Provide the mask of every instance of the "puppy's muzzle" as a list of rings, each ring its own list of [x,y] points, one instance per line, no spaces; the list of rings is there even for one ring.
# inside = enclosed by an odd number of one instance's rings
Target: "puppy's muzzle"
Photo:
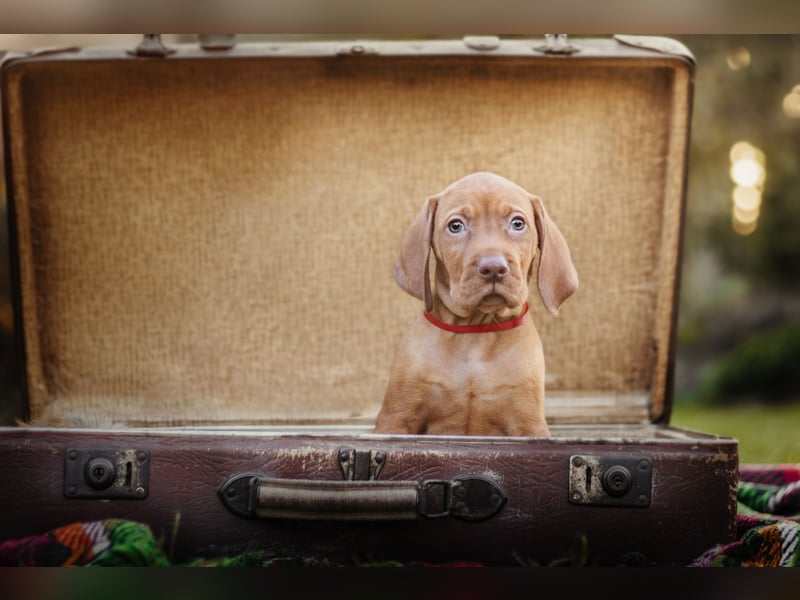
[[[480,259],[477,264],[477,271],[481,278],[490,283],[500,282],[509,274],[510,270],[507,260],[501,256],[485,256]]]

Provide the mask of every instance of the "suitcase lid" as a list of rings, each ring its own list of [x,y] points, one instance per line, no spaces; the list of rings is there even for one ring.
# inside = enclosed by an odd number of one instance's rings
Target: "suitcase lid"
[[[575,53],[545,53],[539,39],[482,38],[428,41],[323,41],[245,44],[211,52],[182,45],[166,57],[136,57],[123,49],[93,48],[15,58],[2,68],[4,133],[17,265],[18,319],[22,334],[27,401],[32,420],[120,421],[130,425],[371,423],[381,404],[394,350],[422,303],[401,291],[390,275],[402,233],[425,199],[467,173],[480,170],[498,172],[540,196],[569,243],[582,285],[555,318],[546,313],[532,285],[531,312],[543,342],[547,366],[547,411],[549,423],[640,423],[668,421],[693,74],[691,55],[680,44],[664,38],[578,39]]]

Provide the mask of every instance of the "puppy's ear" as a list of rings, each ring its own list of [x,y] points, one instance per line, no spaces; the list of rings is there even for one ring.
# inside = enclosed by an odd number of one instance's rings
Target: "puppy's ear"
[[[432,295],[429,274],[429,259],[435,214],[438,201],[438,197],[434,196],[427,199],[404,235],[399,254],[395,264],[394,273],[395,279],[402,289],[414,296],[424,301],[426,309],[429,313],[432,309]]]
[[[538,287],[540,296],[544,305],[551,314],[558,314],[559,307],[578,289],[578,276],[572,261],[568,245],[562,233],[553,221],[549,217],[539,196],[530,195],[536,222],[540,255],[538,273]]]

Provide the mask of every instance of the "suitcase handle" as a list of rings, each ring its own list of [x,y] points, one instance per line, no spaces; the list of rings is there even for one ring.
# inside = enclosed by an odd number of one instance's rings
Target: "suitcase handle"
[[[323,521],[392,521],[451,516],[466,521],[480,521],[493,517],[505,504],[508,498],[498,483],[482,475],[473,474],[461,476],[451,480],[399,481],[339,481],[301,480],[274,478],[255,473],[242,473],[232,477],[221,486],[218,493],[224,505],[236,515],[247,518],[316,520]]]

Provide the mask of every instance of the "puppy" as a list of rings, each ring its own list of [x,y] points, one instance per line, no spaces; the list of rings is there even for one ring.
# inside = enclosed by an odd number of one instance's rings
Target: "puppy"
[[[541,341],[528,312],[529,281],[532,277],[535,253],[539,250],[538,289],[543,304],[553,315],[578,286],[578,279],[565,238],[547,214],[541,199],[501,176],[484,172],[468,175],[427,200],[405,234],[393,275],[403,290],[424,301],[424,312],[414,321],[397,351],[384,400],[376,421],[375,433],[525,436],[550,436],[544,409],[544,359]],[[431,251],[435,259],[434,281],[431,285],[429,269]]]

